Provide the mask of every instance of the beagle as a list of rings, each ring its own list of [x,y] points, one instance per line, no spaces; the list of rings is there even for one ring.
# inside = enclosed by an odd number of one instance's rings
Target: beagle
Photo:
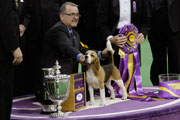
[[[90,96],[90,105],[95,105],[94,94],[94,89],[100,89],[100,97],[101,101],[100,105],[103,106],[105,106],[105,85],[110,90],[111,94],[110,98],[113,99],[115,98],[115,94],[112,86],[111,85],[111,80],[114,80],[117,84],[122,90],[123,91],[123,95],[122,99],[125,100],[127,99],[127,95],[122,79],[119,71],[114,64],[114,60],[113,55],[114,55],[114,51],[112,48],[110,41],[107,41],[108,59],[109,63],[106,65],[102,66],[100,65],[100,61],[98,57],[96,52],[91,50],[88,50],[85,55],[85,63],[87,64],[86,77],[86,78],[88,85],[89,88],[88,88]]]

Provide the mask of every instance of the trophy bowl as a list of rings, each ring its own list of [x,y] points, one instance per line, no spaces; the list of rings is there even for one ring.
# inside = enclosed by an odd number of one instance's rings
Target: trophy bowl
[[[45,80],[44,85],[45,85],[49,100],[50,99],[56,106],[57,104],[57,112],[53,113],[50,114],[50,117],[53,118],[66,117],[67,115],[67,114],[62,112],[61,110],[62,106],[61,108],[61,103],[65,101],[68,97],[69,93],[70,79],[70,75],[57,75],[55,76],[45,76]]]

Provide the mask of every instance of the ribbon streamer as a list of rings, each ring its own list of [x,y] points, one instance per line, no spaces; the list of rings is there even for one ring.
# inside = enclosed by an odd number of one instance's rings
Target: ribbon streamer
[[[180,80],[174,80],[172,81],[164,82],[160,82],[159,87],[159,93],[158,97],[160,98],[167,99],[175,99],[180,98]]]

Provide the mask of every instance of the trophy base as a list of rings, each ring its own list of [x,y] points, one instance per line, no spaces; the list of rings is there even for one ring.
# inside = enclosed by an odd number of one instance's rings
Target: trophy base
[[[57,111],[56,107],[57,109],[57,105],[51,104],[53,105],[41,105],[41,106],[43,113],[47,113],[56,112]]]
[[[61,111],[56,113],[52,113],[50,114],[50,118],[63,118],[68,116],[68,113],[64,113]]]

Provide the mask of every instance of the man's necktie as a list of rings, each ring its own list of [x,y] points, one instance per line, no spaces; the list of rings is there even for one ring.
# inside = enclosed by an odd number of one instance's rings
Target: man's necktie
[[[73,31],[71,29],[69,32],[70,38],[73,42],[73,45],[75,45],[74,36]]]

